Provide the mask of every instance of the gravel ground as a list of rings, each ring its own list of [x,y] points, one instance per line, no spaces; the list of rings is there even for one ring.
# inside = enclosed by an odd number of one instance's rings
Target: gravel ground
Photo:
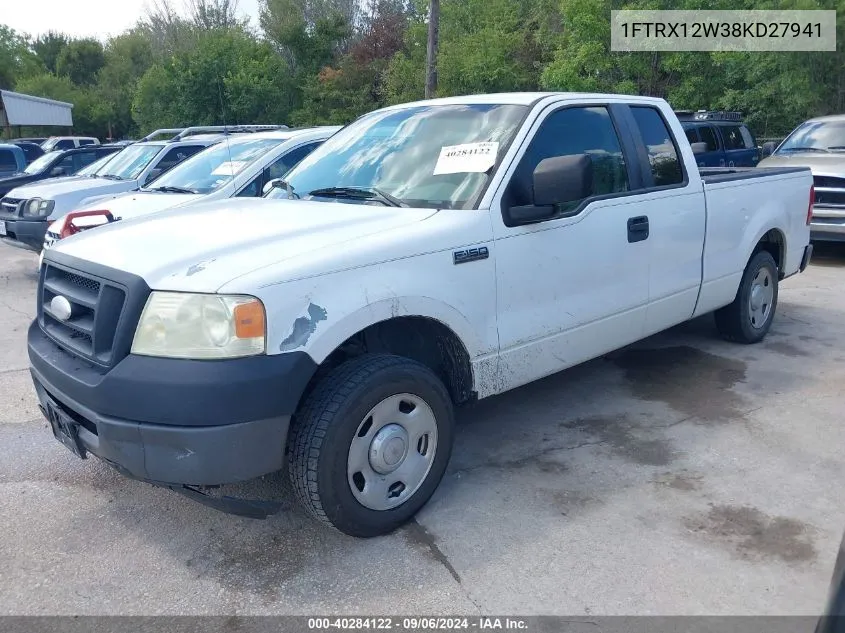
[[[720,341],[710,318],[699,319],[605,357],[462,410],[452,463],[439,490],[412,524],[387,537],[360,541],[322,528],[298,510],[281,474],[226,491],[281,500],[289,509],[263,522],[223,515],[167,491],[125,479],[95,459],[80,461],[54,440],[38,410],[27,368],[25,334],[35,308],[36,256],[0,244],[0,614],[480,614],[817,614],[822,609],[845,520],[845,427],[842,422],[845,398],[845,247],[823,248],[806,273],[783,282],[774,330],[762,345],[742,346]]]

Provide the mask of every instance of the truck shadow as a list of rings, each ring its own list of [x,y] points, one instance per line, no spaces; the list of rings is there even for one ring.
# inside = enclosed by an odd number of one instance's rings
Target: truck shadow
[[[720,341],[710,316],[697,319],[608,355],[496,397],[480,401],[459,411],[456,441],[449,469],[440,487],[414,524],[381,539],[353,539],[318,525],[297,508],[283,472],[241,485],[224,487],[224,495],[281,500],[286,510],[263,522],[224,515],[167,491],[110,477],[100,493],[110,498],[109,515],[157,552],[163,553],[180,572],[211,580],[233,594],[248,595],[260,605],[311,603],[310,589],[331,577],[339,600],[346,601],[354,593],[361,568],[369,568],[369,582],[390,592],[415,592],[419,583],[430,582],[433,567],[459,583],[479,573],[480,561],[461,556],[466,540],[457,525],[483,523],[485,532],[472,538],[489,541],[483,546],[489,560],[505,560],[510,550],[537,537],[513,516],[532,516],[531,526],[550,520],[562,526],[585,520],[630,486],[657,486],[682,495],[699,495],[703,476],[689,469],[685,456],[707,450],[709,430],[748,426],[748,413],[763,405],[762,393],[795,391],[815,378],[803,355],[811,353],[821,362],[837,357],[836,349],[814,335],[803,322],[835,321],[838,312],[783,300],[783,312],[766,343],[750,347]],[[99,507],[77,513],[70,534],[88,530],[103,508]],[[393,563],[372,565],[373,559]],[[504,517],[490,524],[491,516]]]
[[[811,261],[810,266],[841,268],[845,267],[845,242],[814,242],[814,250]]]

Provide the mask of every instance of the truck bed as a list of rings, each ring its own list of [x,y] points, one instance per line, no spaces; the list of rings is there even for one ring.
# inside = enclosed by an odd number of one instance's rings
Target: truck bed
[[[768,230],[776,230],[776,241],[783,246],[781,257],[776,257],[782,278],[798,271],[810,231],[806,223],[812,177],[809,168],[778,167],[774,168],[700,168],[706,203],[706,222],[702,269],[702,285],[695,316],[700,315],[725,305],[733,300],[745,266],[755,245]]]
[[[705,184],[712,184],[716,183],[751,179],[777,175],[792,174],[810,169],[806,167],[707,167],[699,168],[701,177]]]

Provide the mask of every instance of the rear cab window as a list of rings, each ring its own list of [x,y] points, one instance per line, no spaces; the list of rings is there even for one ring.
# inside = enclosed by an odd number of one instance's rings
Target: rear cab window
[[[5,171],[17,171],[17,162],[15,154],[12,150],[3,148],[5,149],[0,149],[0,170]]]
[[[206,146],[200,145],[187,145],[172,148],[167,151],[161,158],[156,166],[162,173],[170,169],[183,161],[189,157],[206,148]]]
[[[92,163],[99,158],[99,154],[93,151],[86,151],[84,152],[79,152],[74,154],[74,172],[75,172]]]
[[[678,185],[683,184],[685,180],[677,146],[669,128],[658,109],[648,106],[629,106],[648,156],[651,179],[654,187]]]
[[[701,141],[707,143],[707,151],[719,151],[719,142],[715,131],[711,125],[703,125],[699,130]]]
[[[743,134],[742,126],[738,125],[724,125],[719,127],[726,150],[741,150],[750,149],[753,145],[749,142],[746,146],[746,140]],[[746,133],[750,141],[750,136],[746,129]]]

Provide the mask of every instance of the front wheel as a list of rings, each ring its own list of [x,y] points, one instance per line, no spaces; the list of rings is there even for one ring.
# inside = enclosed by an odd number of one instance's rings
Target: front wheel
[[[288,443],[289,473],[297,498],[314,517],[351,536],[370,537],[388,533],[409,520],[430,498],[443,476],[450,456],[453,438],[454,418],[452,404],[445,386],[429,368],[415,361],[393,355],[366,355],[341,364],[319,382],[297,412]]]
[[[723,337],[729,340],[747,344],[757,343],[765,337],[772,324],[778,300],[778,269],[772,255],[766,251],[759,251],[751,258],[744,272],[734,301],[729,305],[716,311],[715,315],[716,325]]]

